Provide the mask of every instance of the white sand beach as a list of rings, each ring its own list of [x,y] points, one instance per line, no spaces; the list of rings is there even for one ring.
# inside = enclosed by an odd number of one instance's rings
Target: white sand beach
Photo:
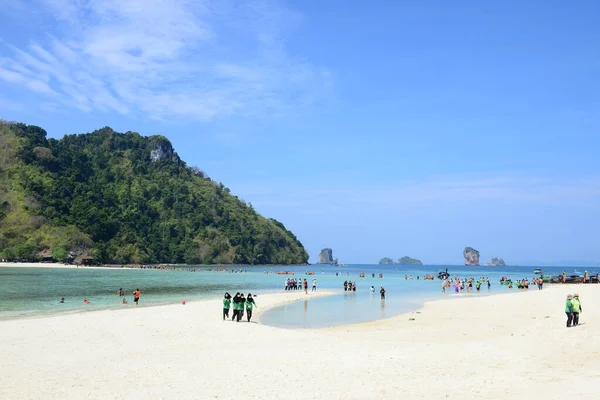
[[[370,323],[311,330],[285,330],[253,323],[237,323],[221,320],[221,302],[216,300],[155,307],[133,306],[122,309],[16,320],[0,321],[0,399],[365,399],[567,399],[596,399],[600,390],[600,309],[600,285],[548,285],[544,290],[483,297],[465,296],[459,299],[430,302],[417,312]],[[565,329],[564,303],[566,294],[578,291],[582,302],[581,326]],[[289,301],[313,296],[296,292],[257,296],[258,311]]]

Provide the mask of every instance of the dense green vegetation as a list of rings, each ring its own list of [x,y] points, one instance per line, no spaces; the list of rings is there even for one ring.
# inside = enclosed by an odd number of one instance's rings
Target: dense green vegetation
[[[259,216],[252,207],[231,194],[228,188],[211,180],[201,171],[181,161],[166,138],[161,136],[145,137],[133,132],[118,133],[107,127],[88,134],[68,135],[59,140],[46,138],[46,132],[37,126],[0,122],[0,258],[11,260],[38,260],[44,258],[60,261],[92,259],[97,262],[109,263],[276,264],[298,264],[307,262],[308,256],[300,241],[279,222]]]
[[[422,263],[420,260],[416,259],[406,256],[405,256],[395,261],[388,257],[386,257],[382,258],[379,262],[379,264],[392,265],[390,264],[405,265],[422,265]]]

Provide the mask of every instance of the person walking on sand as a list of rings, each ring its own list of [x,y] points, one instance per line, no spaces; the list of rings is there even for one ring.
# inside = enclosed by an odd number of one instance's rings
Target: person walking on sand
[[[312,283],[312,291],[316,291],[317,289],[316,283],[317,284],[316,278],[313,278]]]
[[[241,293],[239,299],[239,308],[237,322],[240,322],[244,315],[244,306],[246,301],[245,297],[243,293]]]
[[[303,282],[303,283],[305,294],[307,294],[308,288],[308,283],[306,277]]]
[[[239,303],[240,299],[239,297],[240,293],[238,291],[235,296],[234,296],[232,300],[233,304],[233,308],[232,321],[236,321],[238,319],[239,307]]]
[[[247,318],[247,322],[249,323],[251,319],[252,315],[253,308],[257,306],[251,293],[248,293],[248,296],[245,303]]]
[[[565,312],[567,316],[567,320],[566,325],[567,328],[571,327],[573,319],[573,305],[572,301],[573,297],[571,294],[568,294],[566,299]]]
[[[137,307],[139,304],[139,299],[141,295],[140,289],[138,288],[136,288],[136,290],[133,294],[134,298],[134,302]]]
[[[579,315],[582,310],[581,304],[578,293],[574,293],[572,301],[573,319],[573,326],[578,326],[579,322]]]
[[[382,285],[380,288],[380,292],[381,300],[384,300],[385,299],[385,295],[386,291],[384,287]]]
[[[231,296],[227,291],[224,296],[223,303],[223,320],[224,320],[229,318],[229,313],[231,302]]]

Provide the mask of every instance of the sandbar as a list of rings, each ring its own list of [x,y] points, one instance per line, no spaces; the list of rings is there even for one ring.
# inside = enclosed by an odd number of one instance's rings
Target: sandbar
[[[531,399],[597,398],[600,379],[600,311],[594,306],[600,303],[600,285],[585,285],[546,285],[542,291],[532,289],[517,293],[428,302],[418,311],[379,321],[319,329],[283,329],[252,323],[221,321],[221,300],[206,300],[180,305],[145,307],[127,306],[123,309],[0,321],[0,399],[306,399]],[[583,310],[579,327],[566,329],[564,305],[566,293],[580,292]],[[257,296],[258,312],[286,302],[315,297],[311,293],[285,292]]]

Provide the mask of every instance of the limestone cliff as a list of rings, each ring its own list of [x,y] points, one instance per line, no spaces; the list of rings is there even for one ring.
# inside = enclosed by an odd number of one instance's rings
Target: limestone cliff
[[[504,261],[502,258],[499,258],[493,257],[491,263],[492,266],[506,266],[505,262]]]
[[[325,248],[321,250],[319,257],[319,264],[324,264],[337,265],[338,261],[337,259],[333,259],[332,253],[332,249],[330,248]]]
[[[478,266],[480,265],[479,260],[480,255],[479,251],[478,251],[471,247],[466,247],[463,252],[464,260],[465,265],[472,266]]]

